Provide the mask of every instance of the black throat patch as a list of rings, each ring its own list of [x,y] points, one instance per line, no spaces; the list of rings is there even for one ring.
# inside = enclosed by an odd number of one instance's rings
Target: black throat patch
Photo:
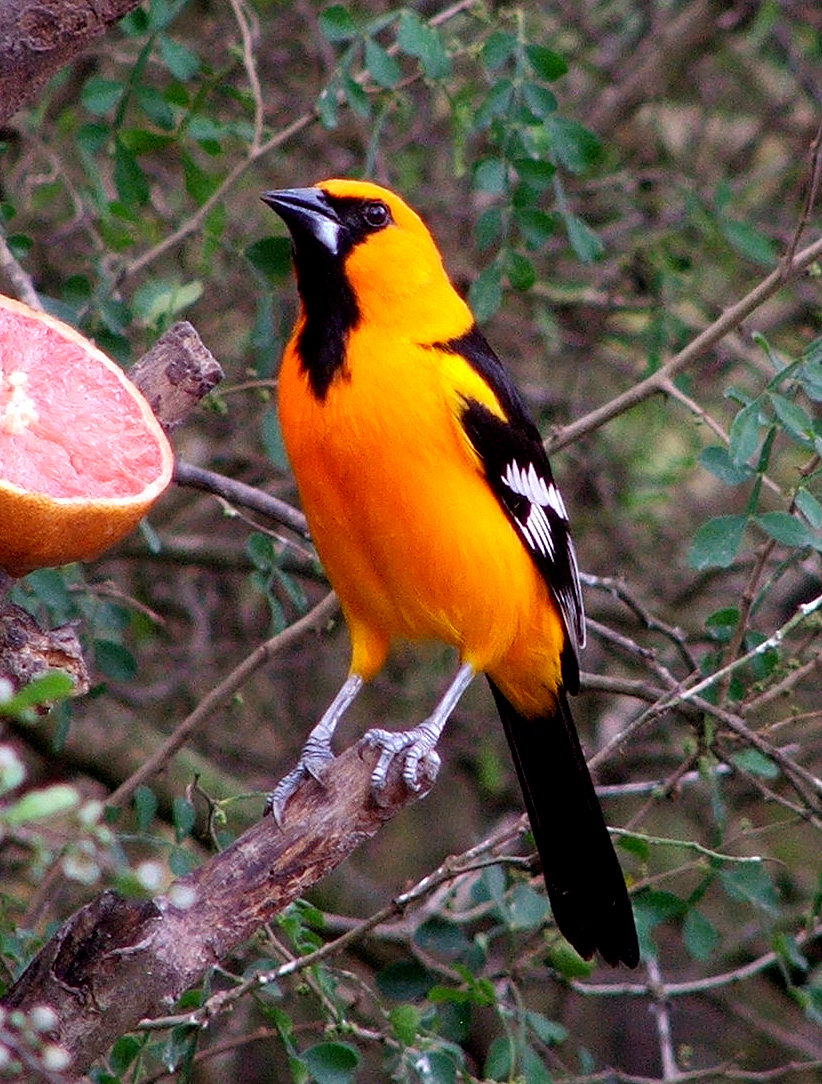
[[[318,399],[323,400],[335,378],[346,375],[345,361],[349,334],[358,324],[361,316],[355,294],[345,274],[345,259],[352,249],[367,240],[369,236],[394,223],[389,210],[381,200],[346,196],[334,196],[325,192],[325,199],[337,217],[340,226],[337,251],[332,252],[306,228],[294,223],[290,225],[294,246],[294,257],[298,287],[305,313],[305,323],[296,344],[301,363],[308,375],[311,388]]]
[[[323,400],[336,376],[345,372],[345,358],[349,334],[359,322],[360,314],[355,295],[345,275],[342,254],[333,254],[308,233],[295,239],[294,256],[298,287],[305,314],[305,322],[297,340],[296,347],[302,367],[307,374],[312,391],[318,399]]]

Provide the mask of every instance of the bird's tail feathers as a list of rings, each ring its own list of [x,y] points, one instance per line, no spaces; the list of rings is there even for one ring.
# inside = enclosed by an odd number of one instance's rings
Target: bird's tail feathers
[[[589,958],[598,950],[606,961],[615,966],[621,961],[632,967],[638,963],[639,950],[630,899],[582,751],[564,691],[559,689],[555,713],[549,717],[527,718],[519,714],[489,678],[494,698],[506,733],[542,865],[549,898],[557,926],[582,957]]]

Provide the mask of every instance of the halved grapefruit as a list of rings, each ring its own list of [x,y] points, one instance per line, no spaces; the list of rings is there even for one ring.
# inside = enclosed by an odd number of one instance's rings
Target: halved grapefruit
[[[69,325],[0,294],[0,567],[16,577],[37,568],[94,558],[128,534],[172,479],[173,454],[167,439],[146,400],[115,363]]]

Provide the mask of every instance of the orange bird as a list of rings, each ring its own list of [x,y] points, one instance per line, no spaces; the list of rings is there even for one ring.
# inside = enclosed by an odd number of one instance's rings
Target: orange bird
[[[438,248],[422,220],[397,195],[372,183],[330,179],[314,187],[267,192],[262,198],[285,222],[291,234],[301,312],[284,354],[279,381],[279,406],[282,431],[314,542],[346,617],[352,646],[350,674],[336,698],[310,734],[296,767],[278,784],[267,804],[279,821],[289,798],[308,775],[322,779],[337,722],[363,685],[379,671],[394,640],[439,640],[456,648],[461,662],[455,678],[427,720],[407,732],[370,731],[367,739],[381,750],[371,783],[378,795],[393,758],[401,758],[404,782],[415,790],[419,760],[432,753],[450,713],[477,671],[487,675],[520,781],[557,926],[584,958],[598,950],[607,962],[637,965],[639,953],[630,900],[576,733],[565,694],[579,691],[578,652],[585,640],[583,605],[567,514],[536,428],[517,390],[446,274]]]

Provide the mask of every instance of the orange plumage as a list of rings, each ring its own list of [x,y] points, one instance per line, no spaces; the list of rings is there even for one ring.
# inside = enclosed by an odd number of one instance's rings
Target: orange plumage
[[[584,641],[582,605],[566,513],[537,433],[504,369],[476,328],[471,312],[450,283],[435,243],[421,219],[394,193],[364,181],[330,180],[314,188],[270,193],[264,197],[290,225],[302,311],[284,354],[279,383],[279,408],[283,434],[315,545],[344,610],[352,642],[351,673],[358,682],[375,676],[395,639],[444,641],[459,650],[463,676],[484,671],[491,681],[521,780],[558,924],[585,956],[599,947],[608,960],[636,963],[638,949],[625,888],[568,712],[565,689],[575,693],[578,683],[577,651]],[[338,713],[314,729],[324,758]],[[424,727],[410,732],[417,754],[433,745]],[[300,777],[300,765],[274,804],[281,808]],[[320,774],[310,752],[302,771]],[[437,736],[448,714],[432,715]],[[567,814],[579,824],[557,824]]]

